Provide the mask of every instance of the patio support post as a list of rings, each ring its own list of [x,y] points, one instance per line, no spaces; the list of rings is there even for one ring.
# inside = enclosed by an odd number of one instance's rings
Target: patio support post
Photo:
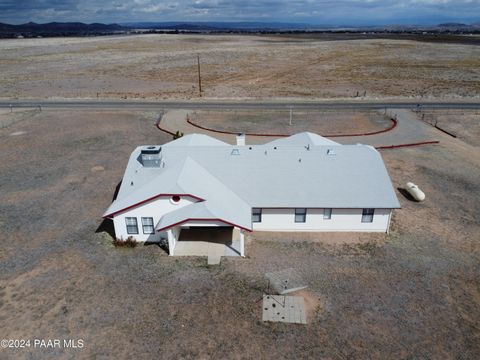
[[[241,229],[240,232],[240,255],[243,257],[245,257],[245,253],[244,240],[244,230]]]
[[[167,233],[169,248],[169,255],[172,256],[174,255],[174,250],[176,243],[175,235],[174,234],[172,230],[173,229],[169,229],[168,228]]]

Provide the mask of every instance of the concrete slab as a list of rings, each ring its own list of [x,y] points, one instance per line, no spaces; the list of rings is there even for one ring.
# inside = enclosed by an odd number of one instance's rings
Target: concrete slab
[[[215,255],[209,255],[207,259],[207,264],[210,265],[219,265],[221,260],[221,256]]]
[[[192,228],[188,229],[181,229],[180,238],[175,247],[174,254],[176,256],[241,256],[241,251],[240,240],[233,237],[231,228]]]
[[[293,268],[288,268],[279,271],[266,273],[265,275],[269,281],[269,285],[272,290],[281,295],[287,294],[296,291],[304,289],[308,287],[305,282],[302,278],[300,274]]]
[[[306,324],[306,319],[305,306],[303,297],[297,296],[269,295],[263,295],[262,321],[280,322],[302,324]]]
[[[175,253],[174,251],[175,256],[208,256],[208,242],[198,241],[178,241],[175,247]]]
[[[232,239],[232,242],[230,243],[225,243],[224,254],[224,256],[241,256],[241,244],[240,239]]]

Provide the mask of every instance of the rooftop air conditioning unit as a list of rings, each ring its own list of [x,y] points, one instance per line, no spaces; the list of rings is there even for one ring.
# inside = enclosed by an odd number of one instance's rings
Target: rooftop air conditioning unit
[[[159,146],[147,146],[141,149],[141,162],[144,167],[151,168],[160,167],[161,161],[161,147]]]

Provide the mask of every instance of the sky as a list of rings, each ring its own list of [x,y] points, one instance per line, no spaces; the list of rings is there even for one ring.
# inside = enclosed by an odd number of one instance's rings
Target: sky
[[[445,22],[456,22],[471,23],[480,21],[480,0],[317,0],[176,0],[0,0],[0,22],[18,24],[32,21],[42,23],[54,21],[69,21],[119,23],[149,21],[248,21],[306,23],[316,25],[386,25],[401,24],[432,25]]]

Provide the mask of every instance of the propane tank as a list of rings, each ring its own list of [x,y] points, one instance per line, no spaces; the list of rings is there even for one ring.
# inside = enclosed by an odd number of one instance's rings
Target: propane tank
[[[407,190],[410,195],[417,201],[420,202],[424,200],[425,199],[425,195],[424,192],[421,191],[418,186],[411,182],[407,182],[406,185]]]

